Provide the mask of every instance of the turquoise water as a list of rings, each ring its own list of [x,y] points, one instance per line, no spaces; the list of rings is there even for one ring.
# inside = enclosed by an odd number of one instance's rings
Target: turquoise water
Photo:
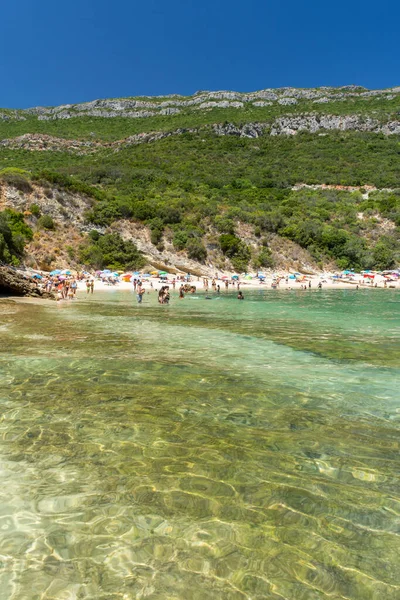
[[[140,307],[131,292],[99,292],[69,303],[19,303],[0,300],[0,403],[0,597],[9,600],[171,600],[311,600],[330,599],[373,600],[400,599],[400,368],[400,294],[387,290],[316,290],[297,292],[266,290],[245,293],[245,302],[238,302],[234,294],[206,300],[202,294],[159,307],[155,295],[147,295]]]

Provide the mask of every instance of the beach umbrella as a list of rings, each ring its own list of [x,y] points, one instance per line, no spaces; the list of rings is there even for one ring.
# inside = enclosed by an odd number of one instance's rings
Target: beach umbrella
[[[232,279],[238,280],[239,278],[239,276],[238,275],[234,275],[233,274]]]
[[[63,270],[62,269],[61,274],[66,275],[70,275],[72,274],[70,270]]]
[[[33,273],[32,278],[42,279],[42,276],[39,274],[34,274]]]
[[[169,274],[165,271],[159,271],[158,273],[159,275],[163,275],[165,276]]]
[[[57,275],[61,274],[61,270],[57,269],[56,269],[50,272],[51,277],[53,275]]]
[[[102,272],[102,273],[111,274],[111,270],[107,269],[104,269]]]
[[[252,280],[252,276],[250,275],[246,275],[245,278],[247,280]]]
[[[147,273],[142,275],[143,278],[147,278],[151,277],[151,275]]]

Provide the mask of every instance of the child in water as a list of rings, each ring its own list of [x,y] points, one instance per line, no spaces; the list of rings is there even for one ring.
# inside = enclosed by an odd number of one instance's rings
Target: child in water
[[[244,297],[242,292],[240,290],[237,297],[237,299],[242,300],[244,300]]]

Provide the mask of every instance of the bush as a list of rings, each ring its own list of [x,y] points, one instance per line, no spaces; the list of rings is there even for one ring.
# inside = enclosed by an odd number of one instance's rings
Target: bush
[[[35,203],[30,206],[30,211],[34,217],[40,217],[41,213],[40,208],[37,203],[36,205]]]
[[[55,224],[51,216],[49,215],[43,215],[39,218],[38,222],[38,225],[43,228],[47,230],[54,230],[55,228]]]
[[[159,229],[152,229],[151,232],[151,243],[156,246],[159,245],[162,240],[163,234],[163,232]]]
[[[73,247],[69,245],[68,244],[65,248],[65,249],[70,260],[73,260],[75,257],[75,251]]]
[[[234,235],[230,234],[222,234],[219,238],[219,243],[221,247],[222,252],[228,257],[232,257],[239,251],[241,240]]]
[[[16,265],[19,263],[19,258],[23,255],[25,242],[33,238],[33,233],[30,227],[25,224],[23,214],[7,209],[0,213],[0,261]]]
[[[234,235],[235,230],[234,229],[234,225],[233,221],[225,216],[216,216],[214,220],[214,222],[216,229],[220,232],[224,234],[227,234]]]
[[[33,191],[32,185],[31,184],[27,177],[22,174],[15,172],[3,172],[0,176],[2,180],[11,186],[25,193],[29,193]]]
[[[100,238],[100,235],[99,231],[95,230],[91,230],[89,233],[89,236],[91,240],[96,241]]]
[[[186,247],[188,240],[188,236],[186,232],[184,231],[179,231],[175,233],[173,240],[173,246],[178,250],[182,250]]]
[[[186,247],[187,252],[190,259],[195,260],[199,262],[204,263],[207,257],[207,253],[206,249],[201,241],[197,239],[193,238],[188,241]]]
[[[251,255],[250,250],[245,243],[240,240],[240,238],[230,234],[224,234],[220,236],[219,241],[221,248],[224,254],[231,259],[232,264],[236,271],[240,272],[247,270],[248,265]]]
[[[176,224],[180,223],[182,219],[182,215],[179,209],[171,207],[165,207],[160,211],[159,215],[161,218],[164,224]]]
[[[257,258],[255,259],[254,264],[256,268],[273,268],[274,266],[274,261],[270,249],[264,247],[260,252]]]

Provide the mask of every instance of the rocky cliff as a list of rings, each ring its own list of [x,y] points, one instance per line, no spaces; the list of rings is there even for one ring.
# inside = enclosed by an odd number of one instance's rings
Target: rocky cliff
[[[147,118],[158,116],[167,117],[194,111],[205,111],[215,109],[232,109],[240,111],[247,108],[274,106],[280,107],[293,106],[306,102],[316,105],[345,102],[349,100],[361,100],[365,101],[377,99],[389,101],[396,97],[400,92],[400,87],[377,90],[371,90],[358,86],[331,87],[323,87],[311,89],[300,89],[287,87],[276,89],[265,89],[254,92],[246,93],[231,91],[200,91],[189,97],[177,95],[150,97],[106,99],[99,99],[88,102],[69,104],[53,107],[37,107],[21,110],[3,110],[0,114],[0,119],[7,120],[25,120],[33,117],[40,121],[67,120],[73,118],[88,116],[106,118],[122,117],[134,119]]]

